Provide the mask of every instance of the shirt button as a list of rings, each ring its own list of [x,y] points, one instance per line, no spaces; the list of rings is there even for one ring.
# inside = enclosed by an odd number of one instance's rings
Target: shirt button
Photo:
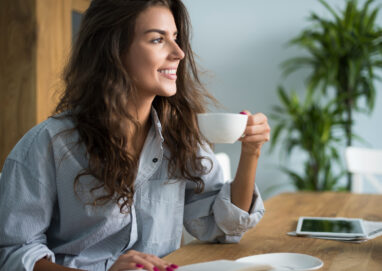
[[[153,158],[152,162],[156,163],[157,161],[158,163],[158,158]]]

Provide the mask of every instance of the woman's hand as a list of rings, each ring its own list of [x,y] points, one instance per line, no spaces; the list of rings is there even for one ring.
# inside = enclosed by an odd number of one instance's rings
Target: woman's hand
[[[238,139],[242,142],[242,147],[240,159],[235,178],[231,185],[231,202],[242,210],[249,211],[253,199],[253,195],[257,165],[262,145],[270,139],[270,128],[268,124],[267,118],[264,114],[260,113],[252,115],[247,111],[242,111],[241,114],[246,114],[248,117],[247,125],[242,138]]]
[[[126,253],[120,256],[109,270],[109,271],[113,271],[134,270],[141,269],[151,271],[170,271],[177,270],[178,266],[169,263],[165,261],[154,255],[146,254],[135,250],[131,250]]]
[[[258,156],[260,155],[260,150],[262,146],[265,142],[269,141],[270,137],[270,127],[267,118],[264,114],[260,113],[254,114],[252,116],[250,112],[245,110],[239,113],[248,115],[247,127],[245,129],[243,137],[239,139],[242,143],[242,152],[248,154],[252,154]]]

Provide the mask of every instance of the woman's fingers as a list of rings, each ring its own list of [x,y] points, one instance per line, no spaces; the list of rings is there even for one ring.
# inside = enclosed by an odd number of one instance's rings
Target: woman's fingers
[[[133,270],[142,269],[144,268],[151,271],[153,270],[152,267],[148,266],[146,261],[138,255],[137,254],[133,255],[129,255],[123,254],[125,255],[121,255],[109,270],[110,271],[114,271]]]
[[[241,142],[248,142],[259,143],[266,142],[270,140],[269,135],[263,134],[259,134],[261,135],[244,136],[246,137],[240,139]]]
[[[245,110],[246,111],[241,111],[248,115],[247,126],[260,124],[265,123],[267,123],[268,120],[266,116],[262,113],[258,113],[251,115],[251,113],[250,112]]]
[[[142,253],[134,250],[131,250],[126,253],[120,256],[109,271],[130,270],[135,270],[139,269],[151,271],[172,271],[179,267],[169,263],[165,261],[154,255]]]
[[[114,264],[111,270],[110,271],[134,270],[139,269],[143,269],[151,271],[158,271],[153,268],[156,267],[138,254],[136,253],[132,253],[130,254],[125,254],[120,256]]]
[[[149,254],[146,254],[142,255],[143,258],[152,265],[154,266],[152,267],[154,271],[168,271],[169,269],[168,270],[169,263],[166,262],[158,257],[154,255]]]
[[[242,143],[243,142],[253,143],[257,145],[259,144],[261,145],[265,142],[270,140],[270,126],[269,126],[267,117],[264,114],[260,113],[255,114],[251,115],[249,111],[242,111],[242,113],[244,113],[248,115],[247,127],[246,128],[244,132],[244,136],[239,139]]]
[[[247,136],[259,134],[268,133],[270,132],[270,128],[268,124],[269,123],[264,123],[262,124],[247,126],[244,132],[245,135]]]

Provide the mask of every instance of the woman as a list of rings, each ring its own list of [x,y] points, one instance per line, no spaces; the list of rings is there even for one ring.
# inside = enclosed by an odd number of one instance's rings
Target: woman
[[[257,162],[262,144],[269,139],[269,127],[264,114],[249,115],[247,127],[242,142],[242,151],[237,173],[232,184],[223,184],[222,170],[208,145],[204,142],[197,128],[196,114],[205,110],[206,99],[213,99],[203,88],[198,78],[189,41],[189,27],[187,11],[180,0],[93,0],[86,13],[65,74],[66,89],[56,109],[55,115],[29,131],[14,148],[5,162],[0,183],[0,248],[0,270],[131,270],[136,269],[155,270],[173,270],[178,267],[159,258],[177,249],[180,244],[183,223],[189,232],[200,240],[224,242],[238,242],[244,232],[260,220],[264,211],[261,198],[254,184]]]

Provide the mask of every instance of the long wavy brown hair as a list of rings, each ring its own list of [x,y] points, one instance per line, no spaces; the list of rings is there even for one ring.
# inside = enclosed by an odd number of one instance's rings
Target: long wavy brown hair
[[[209,170],[201,164],[204,157],[198,157],[197,150],[203,144],[197,124],[196,114],[204,111],[208,101],[216,104],[216,100],[205,90],[199,78],[190,43],[190,23],[187,11],[181,0],[93,0],[85,14],[67,66],[64,71],[65,89],[54,114],[65,112],[65,117],[71,117],[80,136],[79,144],[85,144],[90,165],[77,175],[74,182],[75,190],[81,176],[88,175],[94,176],[98,183],[89,190],[93,192],[103,188],[102,196],[95,197],[93,205],[104,204],[112,200],[119,205],[121,212],[128,212],[133,200],[134,190],[134,182],[137,172],[139,159],[126,151],[128,144],[135,144],[127,141],[126,131],[121,128],[122,120],[129,120],[132,127],[140,125],[127,111],[126,106],[128,99],[134,99],[134,91],[136,91],[122,60],[133,40],[136,18],[143,11],[152,5],[164,5],[172,11],[178,31],[178,44],[185,54],[185,58],[180,62],[177,72],[177,93],[171,97],[156,97],[152,103],[160,118],[165,145],[170,153],[168,170],[170,175],[193,181],[196,185],[196,192],[201,192],[205,185],[200,177]]]

